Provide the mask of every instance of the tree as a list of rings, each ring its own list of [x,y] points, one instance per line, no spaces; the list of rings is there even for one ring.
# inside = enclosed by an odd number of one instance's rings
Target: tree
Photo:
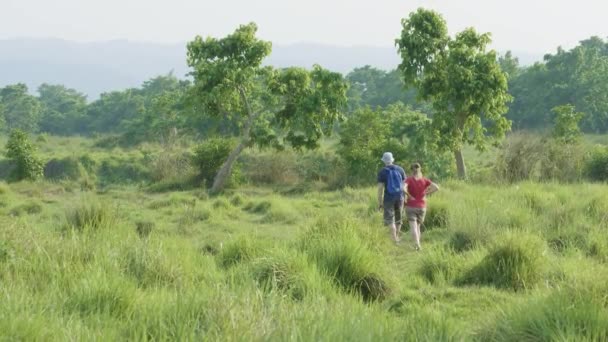
[[[608,43],[597,37],[591,37],[569,51],[559,48],[555,54],[547,54],[543,61],[521,71],[517,78],[508,80],[512,95],[516,98],[509,108],[508,117],[513,120],[515,128],[541,128],[550,126],[553,118],[552,109],[557,106],[571,104],[586,114],[581,123],[582,131],[601,133],[608,131]]]
[[[245,147],[254,144],[280,146],[286,143],[297,149],[317,147],[319,139],[325,134],[330,134],[335,121],[340,119],[342,115],[340,109],[346,105],[346,96],[347,86],[340,74],[331,72],[315,65],[311,71],[300,68],[289,68],[280,70],[261,66],[262,62],[271,52],[271,43],[256,38],[257,26],[253,23],[239,27],[235,32],[221,39],[196,37],[187,47],[187,61],[189,66],[193,68],[191,74],[194,78],[194,92],[204,114],[223,118],[236,123],[240,129],[240,142],[230,153],[214,180],[211,192],[218,192],[222,189],[236,159]]]
[[[87,113],[88,129],[94,132],[124,132],[126,122],[135,118],[144,111],[144,105],[145,99],[140,93],[139,89],[129,89],[122,91],[115,91],[108,93],[103,93],[100,98],[89,105],[87,109]]]
[[[519,59],[513,56],[511,51],[507,51],[506,53],[498,58],[498,62],[503,72],[507,74],[508,79],[511,80],[515,79],[519,74],[521,70],[519,63]]]
[[[12,177],[18,180],[26,179],[35,180],[43,176],[43,165],[39,158],[35,154],[36,149],[29,141],[27,134],[19,129],[15,129],[11,133],[6,145],[6,156],[14,162],[16,166],[12,173]]]
[[[488,143],[497,143],[510,128],[510,121],[503,117],[507,110],[506,104],[511,98],[507,91],[507,80],[498,63],[495,51],[486,51],[486,47],[491,42],[489,33],[479,34],[472,28],[465,29],[452,38],[448,35],[446,23],[438,13],[423,9],[419,9],[402,22],[403,29],[400,37],[396,41],[402,60],[399,67],[406,83],[414,86],[418,91],[419,99],[430,102],[433,110],[432,124],[433,134],[437,140],[437,147],[453,151],[456,161],[459,178],[466,178],[466,168],[462,150],[463,144],[471,144],[480,150],[485,149]]]
[[[416,93],[415,89],[408,89],[404,91],[404,86],[399,70],[393,70],[388,72],[369,66],[354,69],[346,77],[350,84],[348,92],[349,102],[349,110],[352,111],[369,105],[373,109],[380,107],[384,107],[399,102],[406,104],[414,108],[420,108],[424,107],[416,102]]]
[[[0,89],[0,103],[3,108],[1,112],[3,115],[3,120],[7,130],[20,129],[29,132],[34,132],[38,130],[41,111],[41,106],[39,102],[36,98],[28,93],[27,85],[19,83],[20,84],[9,85]]]
[[[66,135],[77,133],[81,133],[84,131],[83,122],[86,112],[87,103],[85,95],[73,89],[69,89],[62,85],[55,85],[43,84],[38,88],[39,96],[39,100],[42,106],[42,112],[40,124],[40,130],[43,132],[48,132],[53,134]]]
[[[581,132],[579,126],[579,122],[584,116],[584,114],[579,112],[575,112],[575,107],[571,105],[563,105],[561,106],[555,107],[551,110],[555,114],[554,121],[553,136],[560,141],[568,144],[576,142],[580,138]]]

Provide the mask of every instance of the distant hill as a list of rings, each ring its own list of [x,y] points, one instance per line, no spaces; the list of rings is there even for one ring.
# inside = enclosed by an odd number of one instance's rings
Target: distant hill
[[[188,71],[185,61],[186,50],[185,43],[173,44],[165,44],[137,42],[123,40],[102,42],[80,43],[56,39],[14,39],[0,41],[0,86],[20,82],[26,83],[33,93],[41,83],[63,84],[87,94],[91,100],[96,98],[103,92],[139,86],[143,81],[160,74],[165,74],[172,71],[177,77],[185,77]],[[387,70],[395,68],[399,62],[399,56],[393,47],[377,47],[363,46],[345,47],[308,43],[300,43],[291,45],[274,45],[272,55],[268,58],[267,63],[278,67],[295,66],[310,67],[315,63],[332,70],[347,73],[357,67],[368,65]],[[522,64],[531,64],[534,60],[538,60],[543,56],[537,56],[513,53],[519,57]]]

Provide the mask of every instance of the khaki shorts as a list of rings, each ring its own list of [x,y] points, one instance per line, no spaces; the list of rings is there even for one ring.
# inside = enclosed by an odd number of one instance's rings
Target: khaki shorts
[[[406,213],[408,222],[417,221],[421,225],[424,221],[426,213],[426,208],[422,208],[406,207]]]
[[[390,225],[394,223],[397,225],[401,225],[402,223],[404,203],[402,199],[388,202],[384,202],[383,207],[384,225]]]

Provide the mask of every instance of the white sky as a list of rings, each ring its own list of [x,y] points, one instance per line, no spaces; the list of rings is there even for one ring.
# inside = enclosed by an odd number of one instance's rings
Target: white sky
[[[0,39],[29,37],[56,38],[79,41],[90,41],[120,39],[174,43],[187,41],[198,35],[224,36],[240,24],[255,21],[260,29],[259,34],[262,38],[281,44],[311,42],[345,46],[356,45],[392,46],[401,29],[400,20],[418,7],[432,8],[441,12],[447,21],[451,34],[471,25],[480,31],[492,33],[495,49],[542,53],[552,51],[559,45],[569,48],[592,35],[608,38],[608,0],[383,0],[147,0],[0,0]]]

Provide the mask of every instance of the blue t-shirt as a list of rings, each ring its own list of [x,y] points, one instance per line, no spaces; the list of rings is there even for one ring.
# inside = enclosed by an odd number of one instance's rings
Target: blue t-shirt
[[[401,200],[404,199],[404,192],[399,195],[392,195],[388,194],[387,187],[389,171],[387,168],[395,169],[401,174],[403,181],[406,179],[406,175],[404,169],[397,165],[390,165],[381,169],[378,174],[377,179],[378,183],[383,183],[385,188],[384,191],[384,202],[393,202],[397,200]]]

